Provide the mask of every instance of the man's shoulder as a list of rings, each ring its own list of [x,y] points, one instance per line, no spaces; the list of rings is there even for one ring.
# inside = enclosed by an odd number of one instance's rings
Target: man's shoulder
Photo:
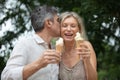
[[[22,38],[18,39],[18,42],[27,42],[33,40],[33,37],[20,37]]]
[[[23,45],[30,43],[31,43],[35,40],[32,39],[34,39],[32,35],[30,36],[25,36],[21,37],[17,40],[17,44],[25,44]]]

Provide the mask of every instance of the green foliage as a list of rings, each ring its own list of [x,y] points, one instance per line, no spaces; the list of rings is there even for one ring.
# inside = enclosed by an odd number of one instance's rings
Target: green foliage
[[[16,4],[12,4],[15,6],[11,8],[7,8],[5,4],[10,0],[3,0],[1,1],[0,2],[0,15],[3,15],[4,13],[4,17],[1,19],[0,17],[0,25],[4,24],[4,23],[10,19],[12,20],[11,22],[14,26],[14,31],[6,31],[2,37],[0,39],[0,47],[1,49],[2,45],[6,46],[7,48],[8,51],[3,51],[4,53],[4,57],[0,57],[1,60],[1,58],[3,59],[12,49],[14,45],[12,43],[19,35],[23,34],[26,30],[29,31],[31,30],[31,26],[27,26],[30,21],[29,19],[31,10],[35,8],[35,6],[40,5],[46,4],[51,5],[55,5],[53,6],[59,7],[60,12],[67,11],[74,11],[81,15],[84,19],[84,21],[86,28],[87,33],[89,41],[92,43],[95,50],[97,56],[98,72],[99,80],[120,80],[119,73],[120,75],[120,64],[119,66],[120,58],[120,54],[119,56],[120,50],[120,8],[120,0],[17,0]],[[2,60],[1,64],[3,62],[0,66],[2,65],[2,67],[4,63]],[[7,46],[8,44],[11,46]],[[0,29],[2,29],[1,26]]]
[[[0,57],[0,65],[1,67],[0,67],[0,74],[1,74],[2,71],[4,69],[5,66],[4,57]],[[1,76],[1,75],[0,75]]]

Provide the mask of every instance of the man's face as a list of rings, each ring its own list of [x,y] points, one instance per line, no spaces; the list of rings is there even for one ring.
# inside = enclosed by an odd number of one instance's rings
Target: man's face
[[[55,14],[53,23],[52,28],[53,36],[55,37],[59,37],[60,35],[60,24],[58,20],[60,18],[56,15]]]

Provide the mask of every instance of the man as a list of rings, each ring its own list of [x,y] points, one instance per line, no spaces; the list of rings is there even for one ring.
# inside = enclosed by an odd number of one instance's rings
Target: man
[[[32,12],[31,17],[31,21],[34,31],[35,29],[35,34],[32,38],[26,39],[24,39],[18,42],[18,43],[14,48],[12,52],[5,68],[2,73],[1,78],[1,80],[58,80],[58,64],[57,64],[60,60],[60,54],[54,50],[50,50],[51,47],[50,42],[53,37],[58,37],[60,36],[59,21],[58,23],[57,9],[54,7],[52,7],[44,5],[39,7],[38,7]]]

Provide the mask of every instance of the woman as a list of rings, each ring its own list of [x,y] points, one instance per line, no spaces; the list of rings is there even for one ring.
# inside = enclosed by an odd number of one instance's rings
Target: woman
[[[65,12],[60,15],[61,32],[61,36],[63,40],[62,43],[59,44],[59,39],[57,43],[56,41],[56,49],[60,51],[62,54],[62,56],[60,64],[60,71],[59,76],[60,80],[97,80],[97,73],[96,69],[97,71],[96,57],[95,52],[90,42],[88,41],[87,40],[85,34],[84,25],[83,27],[82,19],[74,12]],[[77,42],[76,37],[77,36],[79,36],[78,38],[79,38]],[[81,38],[80,36],[81,35]]]

